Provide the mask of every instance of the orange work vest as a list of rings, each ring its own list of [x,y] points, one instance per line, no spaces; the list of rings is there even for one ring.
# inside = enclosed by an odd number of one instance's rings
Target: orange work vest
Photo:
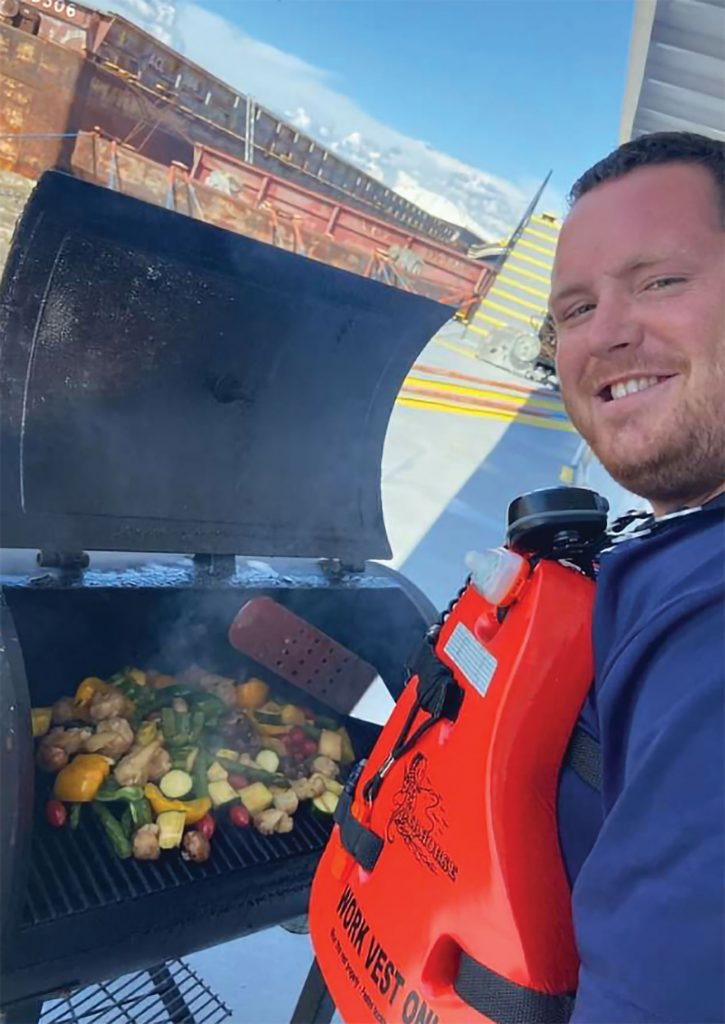
[[[594,672],[590,635],[595,582],[572,565],[506,551],[505,558],[519,558],[505,594],[490,600],[470,581],[423,649],[410,678],[361,773],[353,773],[339,802],[333,832],[317,870],[310,899],[310,932],[318,964],[338,1012],[348,1024],[370,1021],[415,1024],[469,1024],[477,1019],[505,1024],[566,1021],[572,1011],[578,969],[568,885],[558,839],[556,804],[559,773]]]

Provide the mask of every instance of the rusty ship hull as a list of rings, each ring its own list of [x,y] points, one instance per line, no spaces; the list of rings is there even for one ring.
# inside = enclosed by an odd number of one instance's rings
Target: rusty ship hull
[[[2,0],[0,7],[0,167],[35,178],[48,168],[69,169],[76,133],[97,129],[166,167],[176,161],[190,168],[196,145],[221,152],[383,220],[395,223],[412,233],[464,252],[481,239],[468,230],[434,217],[266,109],[249,96],[235,90],[122,17],[61,0]]]
[[[81,132],[74,141],[68,165],[73,175],[166,208],[359,275],[373,278],[460,309],[478,301],[490,283],[490,273],[485,266],[429,239],[412,236],[397,225],[377,219],[320,194],[311,193],[290,180],[274,176],[223,153],[196,145],[190,170],[180,162],[165,166],[97,132]]]

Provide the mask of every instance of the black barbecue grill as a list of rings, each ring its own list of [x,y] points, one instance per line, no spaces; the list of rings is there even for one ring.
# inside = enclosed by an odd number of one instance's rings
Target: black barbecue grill
[[[372,561],[390,554],[381,511],[380,465],[387,422],[404,375],[450,311],[424,299],[52,172],[40,179],[18,227],[0,292],[0,338],[2,345],[0,542],[6,554],[2,593],[1,727],[2,1002],[11,1011],[59,990],[102,981],[304,914],[312,875],[329,829],[301,807],[292,833],[268,837],[220,826],[207,864],[188,864],[172,853],[153,863],[115,860],[92,814],[76,832],[50,829],[43,820],[44,791],[35,776],[29,707],[49,705],[88,675],[107,677],[124,664],[151,664],[173,673],[196,660],[216,672],[236,674],[242,661],[227,641],[227,630],[239,607],[251,597],[270,596],[374,665],[394,695],[404,686],[407,664],[435,613],[431,605],[406,578]],[[371,747],[378,728],[350,718],[348,725],[358,755]],[[137,555],[134,566],[96,552],[184,552],[176,558]]]

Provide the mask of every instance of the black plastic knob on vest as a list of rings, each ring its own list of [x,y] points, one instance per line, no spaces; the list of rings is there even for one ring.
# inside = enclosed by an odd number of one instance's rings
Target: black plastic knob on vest
[[[576,533],[576,544],[592,543],[604,535],[607,525],[608,501],[600,495],[588,489],[575,487],[554,487],[533,491],[518,497],[509,506],[507,516],[507,545],[517,550],[531,552],[544,557],[560,557],[567,552],[554,551],[555,538],[569,531]]]

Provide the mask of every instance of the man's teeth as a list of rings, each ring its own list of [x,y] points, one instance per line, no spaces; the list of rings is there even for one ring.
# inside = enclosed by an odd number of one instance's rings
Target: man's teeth
[[[657,377],[632,379],[624,382],[618,382],[612,385],[610,389],[611,397],[614,400],[636,392],[644,390],[657,384],[661,378]]]

